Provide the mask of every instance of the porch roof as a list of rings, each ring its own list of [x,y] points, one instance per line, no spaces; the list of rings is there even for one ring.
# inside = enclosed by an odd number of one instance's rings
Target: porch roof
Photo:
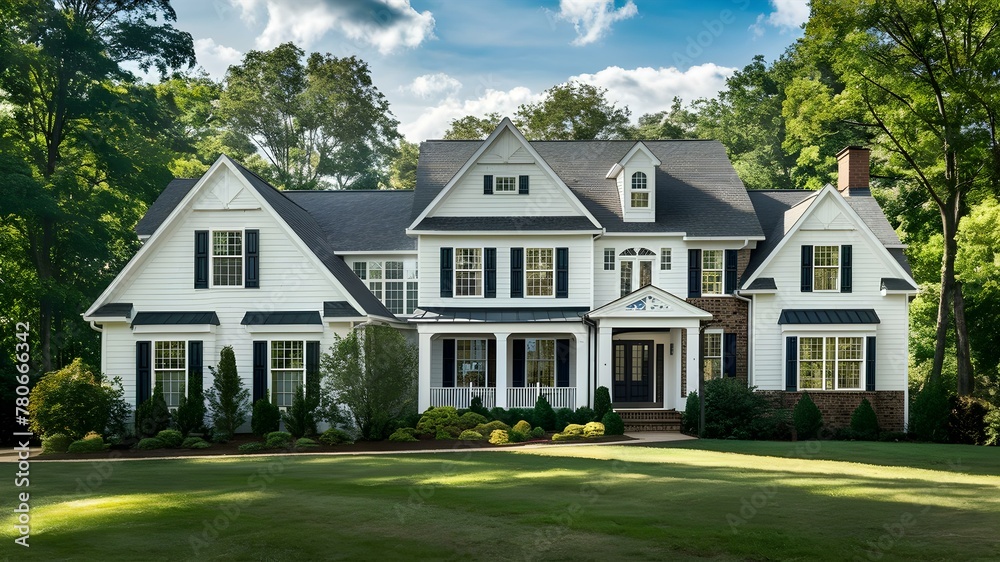
[[[148,325],[197,325],[204,324],[217,326],[221,324],[217,314],[213,311],[148,311],[146,312],[137,312],[132,322],[132,326]]]
[[[880,320],[874,309],[783,309],[778,320],[778,324],[879,324]]]
[[[441,307],[417,308],[410,320],[416,322],[472,322],[495,323],[535,322],[579,322],[588,310],[586,307],[526,308],[463,308]]]
[[[290,325],[323,324],[318,311],[248,311],[241,322],[244,325]]]

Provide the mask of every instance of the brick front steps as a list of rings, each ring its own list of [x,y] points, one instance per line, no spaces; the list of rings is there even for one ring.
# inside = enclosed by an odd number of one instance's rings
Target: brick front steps
[[[653,431],[680,432],[682,414],[674,410],[621,409],[617,408],[613,410],[620,415],[624,423],[626,432],[634,432]]]

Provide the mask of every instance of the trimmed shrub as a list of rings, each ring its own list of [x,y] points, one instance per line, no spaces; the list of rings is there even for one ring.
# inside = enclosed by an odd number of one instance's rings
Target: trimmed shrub
[[[42,439],[43,453],[64,453],[68,451],[69,447],[73,443],[73,439],[62,433],[56,433]]]
[[[948,421],[951,409],[948,398],[948,393],[940,380],[935,381],[927,380],[915,398],[910,411],[909,430],[917,439],[927,441],[943,442],[947,439]]]
[[[524,420],[520,420],[514,425],[512,429],[525,434],[530,433],[531,429],[531,424]]]
[[[625,431],[625,426],[623,421],[619,414],[613,411],[608,411],[601,421],[604,427],[604,435],[624,435]]]
[[[553,409],[544,395],[540,395],[537,399],[534,409],[534,419],[530,424],[540,426],[547,430],[552,430],[556,429],[556,417]]]
[[[585,425],[579,424],[568,424],[561,433],[565,436],[582,436],[584,431]]]
[[[319,447],[319,443],[312,439],[304,437],[295,440],[295,449],[313,449]]]
[[[436,436],[444,427],[451,426],[458,426],[459,422],[459,417],[457,411],[454,407],[446,406],[442,407],[434,407],[428,408],[421,417],[416,427],[418,434]]]
[[[162,384],[156,384],[150,398],[138,406],[135,413],[135,432],[138,437],[153,437],[161,431],[169,428],[172,418],[162,393]]]
[[[162,441],[156,438],[144,438],[137,443],[136,448],[140,450],[152,450],[164,448],[164,445]]]
[[[491,420],[496,420],[503,421],[506,417],[506,411],[502,408],[498,407],[494,407],[489,410],[489,414],[487,417]]]
[[[201,438],[197,437],[188,437],[181,443],[181,448],[187,449],[200,448],[206,448],[198,446],[199,443],[205,443],[207,447],[208,443]]]
[[[576,414],[573,410],[566,408],[555,409],[555,427],[558,428],[564,427],[571,423],[579,423]],[[582,423],[584,423],[591,420],[587,420]]]
[[[347,432],[337,428],[329,428],[319,437],[319,441],[327,445],[352,444],[354,443],[354,438]],[[412,432],[412,428],[404,428]]]
[[[160,440],[166,448],[175,448],[180,447],[184,440],[184,438],[180,431],[168,429],[161,431],[156,435],[156,439]]]
[[[400,428],[391,434],[388,439],[393,442],[411,442],[418,441],[414,434],[416,430],[413,428]]]
[[[564,432],[562,433],[555,433],[552,437],[552,441],[564,441],[579,440],[583,439],[582,433],[578,434],[569,434]]]
[[[754,420],[767,414],[771,409],[766,398],[754,392],[754,387],[748,387],[740,380],[731,377],[706,381],[703,387],[705,406],[705,426],[703,430],[704,437],[723,439],[727,438],[748,439],[752,437],[750,429]]]
[[[225,431],[219,428],[213,428],[211,438],[212,443],[228,443],[232,439],[232,435]]]
[[[464,430],[472,429],[481,424],[488,423],[489,419],[481,414],[471,411],[466,412],[459,417],[458,423],[458,427]]]
[[[188,449],[205,449],[210,448],[211,444],[206,441],[202,440],[198,440],[198,441],[192,444]]]
[[[866,440],[877,440],[879,433],[879,427],[876,413],[866,397],[862,401],[852,414],[850,426],[851,430],[856,433],[859,439]]]
[[[987,440],[985,418],[989,410],[989,404],[977,398],[969,396],[952,396],[950,399],[951,409],[948,420],[948,440],[952,443],[979,445],[985,444]]]
[[[286,431],[296,438],[317,434],[317,424],[315,414],[316,404],[314,400],[307,399],[304,386],[299,386],[292,399],[292,403],[285,413],[281,413],[281,418],[285,425]]]
[[[790,440],[792,436],[792,409],[774,409],[767,412],[751,421],[750,426],[750,433],[754,439],[777,440]]]
[[[606,413],[610,411],[612,402],[608,387],[602,386],[596,389],[594,403],[594,417],[591,421],[601,421]]]
[[[484,424],[480,425],[473,429],[476,431],[484,435],[491,435],[493,431],[498,430],[509,431],[512,427],[501,421],[495,420]]]
[[[1000,445],[1000,407],[995,407],[988,412],[984,418],[984,421],[986,437],[985,445],[997,446]]]
[[[574,413],[573,419],[566,423],[574,423],[585,424],[591,421],[597,421],[594,419],[596,414],[595,410],[586,406],[584,406],[577,409]],[[563,424],[557,424],[557,428],[566,426]]]
[[[217,368],[208,366],[213,378],[213,385],[205,394],[209,404],[213,426],[231,437],[245,423],[250,411],[250,393],[244,386],[243,381],[238,372],[234,351],[231,346],[224,346],[220,352],[220,360]]]
[[[598,422],[588,422],[584,427],[583,436],[587,438],[598,437],[605,435],[605,427],[602,423]]]
[[[470,412],[483,416],[488,421],[490,418],[490,411],[483,406],[482,400],[480,396],[474,396],[471,400],[470,404],[469,411]]]
[[[529,434],[513,429],[508,432],[508,441],[511,443],[518,443],[523,442],[528,440]]]
[[[238,448],[239,452],[244,453],[254,453],[264,451],[270,448],[264,442],[254,442],[242,443]]]
[[[266,398],[262,398],[253,403],[251,418],[251,428],[253,433],[258,436],[262,437],[271,432],[278,431],[280,427],[281,413],[279,407]]]
[[[292,434],[287,432],[277,431],[269,433],[265,437],[265,441],[267,448],[275,449],[276,448],[285,448],[291,445],[293,438]]]
[[[532,429],[529,436],[536,439],[545,437],[545,429],[539,426]]]
[[[81,359],[75,359],[72,363],[57,371],[50,372],[44,375],[35,383],[27,406],[30,416],[31,430],[40,435],[64,434],[72,438],[79,438],[89,430],[104,431],[109,421],[115,400],[120,396],[111,385],[106,383],[95,370],[83,363]]]
[[[89,435],[83,439],[71,442],[67,450],[70,453],[92,453],[104,451],[105,447],[104,442],[102,437],[98,435],[93,436]]]
[[[461,429],[456,426],[446,426],[438,429],[437,433],[435,435],[435,440],[448,440],[457,439],[461,433]]]
[[[697,391],[689,392],[686,400],[685,409],[682,416],[682,432],[693,435],[697,435],[700,421],[700,397]]]
[[[480,441],[484,439],[483,435],[473,430],[465,430],[460,434],[459,439],[465,441]]]
[[[206,409],[204,398],[200,390],[191,389],[188,397],[182,396],[179,401],[178,407],[175,413],[173,414],[174,424],[184,437],[187,437],[190,433],[203,427],[205,423]]]
[[[823,424],[822,415],[819,409],[808,394],[804,392],[802,396],[793,409],[793,421],[796,432],[797,439],[811,439],[816,438]]]
[[[503,430],[497,429],[490,434],[489,441],[491,444],[498,445],[507,444],[509,441],[508,432]]]

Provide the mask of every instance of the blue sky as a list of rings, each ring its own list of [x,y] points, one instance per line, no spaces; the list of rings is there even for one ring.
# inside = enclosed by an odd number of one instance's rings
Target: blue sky
[[[356,55],[368,62],[375,85],[387,96],[402,132],[412,142],[441,136],[452,118],[495,111],[511,115],[519,104],[537,100],[545,89],[573,79],[604,87],[613,101],[631,108],[633,117],[665,108],[676,94],[687,101],[715,94],[724,84],[724,79],[759,53],[772,60],[801,35],[800,26],[809,15],[806,0],[472,0],[174,0],[178,27],[193,34],[199,63],[217,80],[250,49],[268,49],[291,40],[308,52],[317,51],[340,56]]]

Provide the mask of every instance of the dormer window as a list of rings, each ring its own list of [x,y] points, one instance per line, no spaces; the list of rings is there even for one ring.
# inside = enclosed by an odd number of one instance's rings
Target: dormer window
[[[510,193],[512,194],[517,193],[517,178],[514,176],[495,176],[495,182],[494,193],[502,194],[503,193]]]
[[[632,208],[640,209],[645,209],[649,207],[649,194],[646,174],[642,172],[634,172],[631,177],[631,187],[630,202]]]

